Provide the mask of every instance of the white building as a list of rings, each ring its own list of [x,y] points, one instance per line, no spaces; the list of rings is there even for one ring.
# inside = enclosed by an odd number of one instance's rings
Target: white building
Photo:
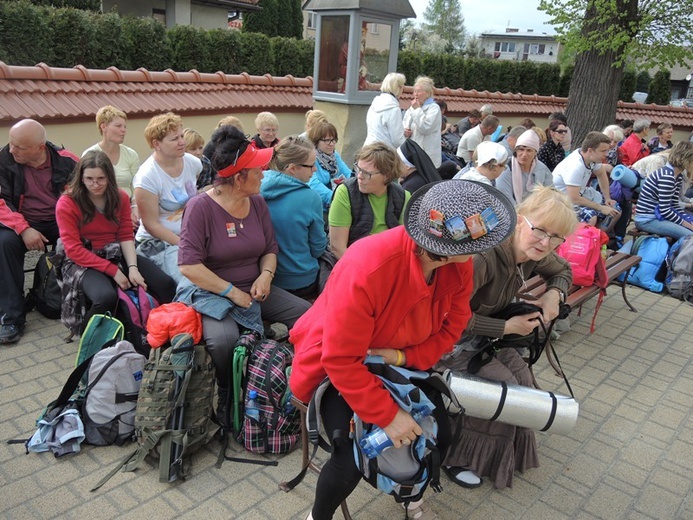
[[[556,40],[555,36],[544,33],[535,33],[532,29],[522,32],[514,28],[506,28],[505,33],[484,33],[480,34],[481,45],[486,55],[492,58],[504,60],[529,61],[549,63],[557,63],[561,44]]]

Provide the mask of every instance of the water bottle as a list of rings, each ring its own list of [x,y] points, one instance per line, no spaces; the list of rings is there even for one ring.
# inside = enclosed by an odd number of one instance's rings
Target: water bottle
[[[359,442],[363,452],[367,458],[371,459],[376,457],[381,453],[392,446],[393,446],[393,442],[387,435],[383,429],[379,427],[374,427],[369,434],[365,435]],[[418,423],[419,423],[432,412],[427,408],[423,408],[411,414],[413,419]]]
[[[257,399],[258,395],[256,390],[250,390],[248,393],[248,400],[246,404],[245,411],[245,415],[256,422],[260,422],[260,410],[258,406]]]

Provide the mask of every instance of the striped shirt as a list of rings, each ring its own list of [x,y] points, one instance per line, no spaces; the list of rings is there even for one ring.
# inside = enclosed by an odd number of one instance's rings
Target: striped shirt
[[[678,208],[679,197],[682,187],[683,180],[682,175],[676,176],[671,165],[667,163],[666,166],[655,171],[647,177],[642,185],[637,204],[637,215],[640,216],[655,218],[655,207],[659,206],[659,212],[663,218],[680,225],[683,225],[683,220],[675,210]]]

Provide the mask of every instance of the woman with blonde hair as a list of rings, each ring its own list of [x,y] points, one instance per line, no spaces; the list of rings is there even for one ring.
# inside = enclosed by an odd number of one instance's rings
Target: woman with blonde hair
[[[406,79],[402,73],[388,73],[381,83],[381,94],[374,98],[368,110],[366,119],[367,133],[364,146],[377,141],[384,142],[397,149],[405,141],[402,115],[398,99],[403,91]]]
[[[315,148],[309,140],[296,136],[289,136],[284,138],[275,146],[269,170],[263,172],[264,176],[260,192],[268,206],[279,248],[274,284],[300,297],[314,296],[318,294],[318,278],[319,270],[318,259],[324,252],[327,246],[327,237],[325,232],[321,199],[317,193],[309,187],[308,183],[315,170]]]
[[[121,110],[108,104],[98,110],[96,116],[96,125],[102,137],[100,142],[88,148],[83,152],[82,156],[91,151],[100,151],[105,152],[112,164],[115,172],[116,180],[119,188],[123,189],[134,203],[132,181],[140,166],[139,156],[135,150],[123,144],[127,130],[127,115]],[[136,204],[132,204],[131,220],[134,227],[138,224],[139,216]]]
[[[189,199],[197,194],[196,184],[198,175],[202,170],[202,163],[198,158],[186,152],[182,117],[170,112],[153,117],[145,129],[145,138],[154,152],[142,165],[134,178],[135,198],[140,212],[141,222],[135,238],[139,242],[138,253],[150,259],[177,282],[182,278],[177,266],[178,248],[183,211]]]
[[[305,117],[305,128],[304,132],[300,134],[300,138],[301,137],[309,140],[308,135],[311,129],[319,123],[323,122],[327,122],[327,116],[325,112],[321,110],[315,109],[311,109],[306,112]]]
[[[470,360],[478,354],[489,338],[498,339],[511,334],[528,335],[539,326],[539,320],[548,323],[558,316],[560,303],[564,302],[572,281],[571,266],[554,252],[577,227],[577,218],[570,199],[552,188],[538,187],[517,208],[517,225],[510,239],[473,257],[474,279],[471,303],[472,316],[462,336],[451,354],[445,356],[435,368],[442,371],[446,369],[467,372]],[[455,435],[444,464],[444,470],[453,482],[463,487],[474,488],[482,484],[480,476],[490,476],[496,488],[512,487],[514,470],[524,471],[538,466],[536,441],[533,430],[498,422],[465,416],[457,419],[453,429]],[[490,361],[476,372],[479,377],[532,387],[532,376],[526,363],[515,348],[501,348]],[[545,280],[547,289],[540,299],[532,302],[542,310],[513,317],[506,320],[492,316],[509,306],[532,273],[537,273]]]
[[[258,133],[252,138],[252,140],[258,148],[273,148],[279,141],[277,137],[277,133],[279,129],[279,122],[277,117],[271,112],[260,112],[255,120],[255,126]]]
[[[197,189],[200,190],[206,187],[212,183],[213,172],[210,160],[203,154],[204,144],[204,138],[195,130],[190,128],[186,128],[183,133],[183,136],[186,144],[185,151],[201,160],[203,169],[198,176],[197,183]]]
[[[442,163],[441,136],[442,116],[440,108],[433,98],[434,92],[434,84],[432,78],[421,76],[416,79],[413,89],[414,98],[411,102],[411,107],[406,111],[403,121],[405,138],[412,138],[428,154],[436,168],[440,167]]]
[[[403,164],[395,150],[384,143],[376,142],[361,149],[357,154],[354,166],[356,176],[347,180],[337,187],[329,214],[329,232],[332,251],[337,258],[341,258],[347,248],[356,241],[366,236],[378,233],[402,224],[405,206],[410,197],[410,193],[404,190],[397,182],[403,172]]]

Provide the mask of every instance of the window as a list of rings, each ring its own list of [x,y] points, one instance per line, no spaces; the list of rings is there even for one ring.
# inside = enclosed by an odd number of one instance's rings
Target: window
[[[378,29],[378,24],[376,23],[370,23],[368,24],[369,28],[369,32],[372,34],[379,34]]]
[[[545,44],[539,44],[538,46],[538,50],[537,54],[542,55],[546,54],[545,53],[545,48],[546,48]]]
[[[501,42],[495,42],[494,52],[500,52],[501,50]]]
[[[530,53],[533,54],[538,54],[538,50],[539,48],[538,44],[532,44],[531,47]]]
[[[153,8],[152,11],[152,17],[156,20],[164,24],[166,24],[166,11],[165,9],[161,9]]]
[[[516,44],[512,42],[508,44],[508,52],[512,52],[511,53],[515,52],[515,48]]]
[[[308,12],[307,28],[310,29],[317,29],[317,13],[313,12]]]

